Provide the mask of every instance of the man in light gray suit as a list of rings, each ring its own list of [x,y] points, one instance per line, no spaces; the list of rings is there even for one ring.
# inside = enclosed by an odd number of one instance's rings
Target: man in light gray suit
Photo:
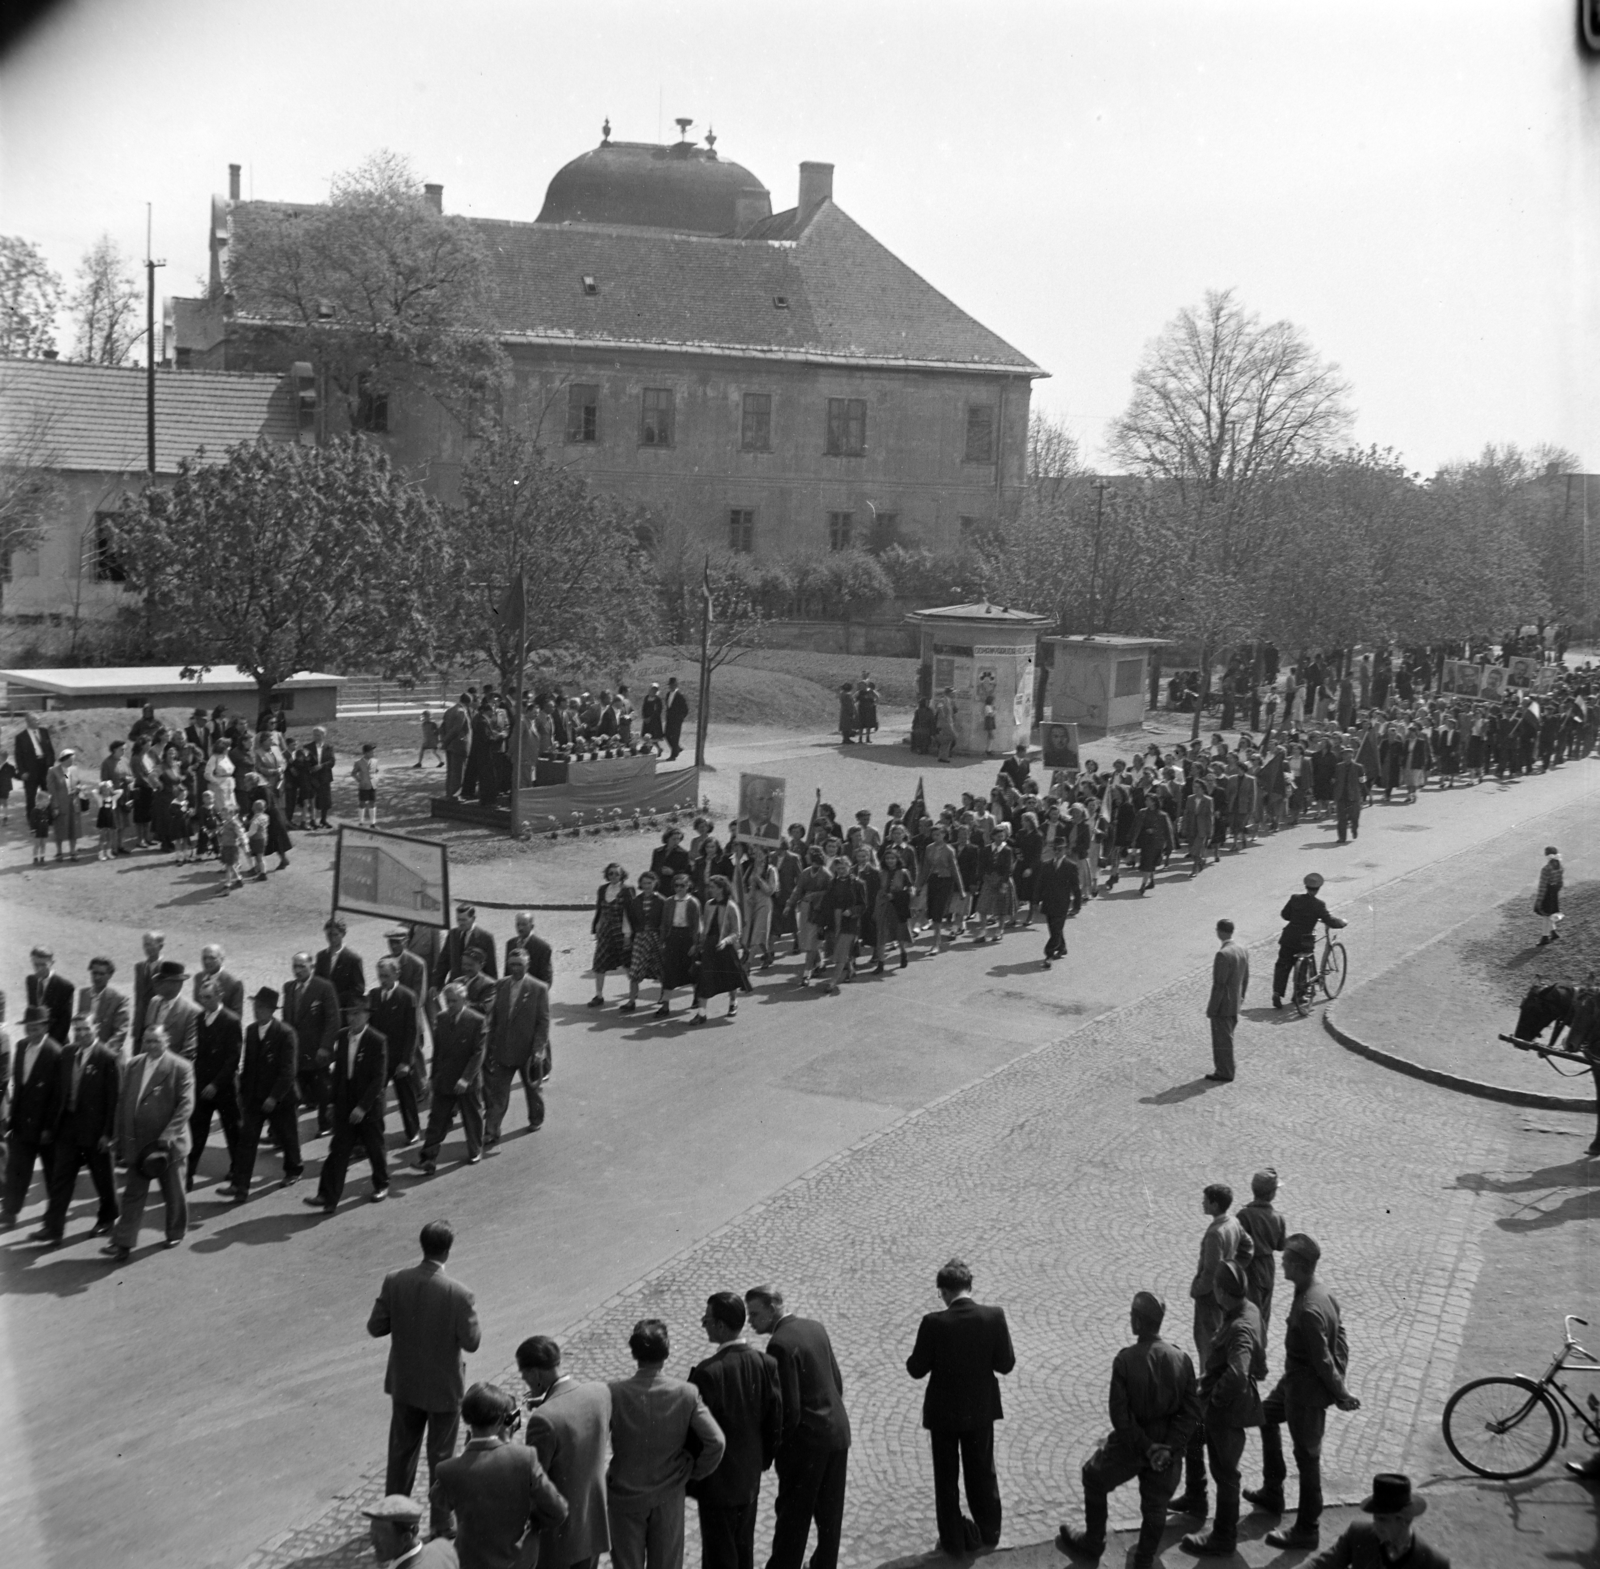
[[[497,983],[487,1017],[488,1047],[483,1073],[485,1112],[485,1153],[496,1152],[514,1078],[522,1075],[531,1132],[543,1124],[545,1110],[539,1076],[549,1040],[549,988],[527,974],[527,952],[517,948],[507,955],[508,975]]]
[[[96,956],[88,964],[91,986],[80,989],[77,1012],[88,1016],[94,1040],[122,1057],[126,1056],[131,1013],[128,995],[124,991],[109,984],[116,967],[110,957]]]
[[[610,1389],[602,1382],[579,1382],[562,1370],[559,1344],[545,1335],[525,1339],[516,1350],[519,1371],[536,1405],[527,1415],[524,1441],[534,1449],[552,1483],[567,1501],[568,1515],[564,1523],[543,1530],[539,1552],[539,1569],[593,1569],[600,1555],[610,1550],[606,1470],[612,1407]]]
[[[114,1146],[117,1163],[126,1167],[117,1223],[102,1253],[118,1262],[126,1261],[135,1245],[152,1180],[159,1180],[165,1201],[165,1246],[175,1248],[183,1241],[188,1222],[184,1175],[190,1143],[189,1120],[195,1108],[194,1070],[190,1062],[170,1050],[164,1025],[152,1022],[145,1027],[140,1056],[123,1075],[116,1117]]]
[[[612,1569],[683,1569],[685,1484],[709,1475],[721,1462],[726,1438],[693,1384],[664,1376],[662,1370],[670,1352],[667,1326],[656,1318],[638,1320],[629,1339],[629,1349],[639,1367],[632,1378],[610,1382],[612,1458],[607,1478]],[[699,1442],[699,1453],[692,1454],[689,1445],[691,1432]]]
[[[1249,982],[1249,964],[1247,952],[1234,941],[1234,922],[1224,919],[1217,922],[1216,930],[1221,946],[1214,958],[1212,987],[1206,1010],[1211,1028],[1214,1069],[1206,1078],[1218,1082],[1231,1082],[1235,1076],[1234,1033]]]
[[[204,946],[201,953],[201,967],[194,977],[192,985],[192,997],[196,1004],[201,1004],[201,988],[207,979],[215,981],[221,1006],[243,1018],[247,1012],[243,982],[224,968],[225,953],[221,945],[213,943]]]
[[[439,1465],[454,1454],[460,1426],[460,1409],[465,1390],[465,1354],[478,1350],[482,1336],[471,1291],[444,1272],[455,1235],[446,1221],[432,1221],[421,1230],[422,1262],[386,1275],[367,1324],[369,1335],[392,1339],[384,1388],[393,1401],[387,1460],[386,1494],[410,1496],[425,1435],[431,1483]],[[431,1523],[434,1536],[451,1534],[453,1528],[448,1505],[434,1498]]]

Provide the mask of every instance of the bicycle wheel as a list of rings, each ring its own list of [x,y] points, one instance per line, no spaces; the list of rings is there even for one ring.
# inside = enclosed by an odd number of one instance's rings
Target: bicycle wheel
[[[1560,1441],[1562,1424],[1556,1408],[1543,1389],[1527,1381],[1509,1377],[1489,1377],[1466,1383],[1451,1396],[1442,1415],[1443,1435],[1452,1454],[1472,1472],[1491,1479],[1508,1480],[1528,1476],[1549,1462]]]
[[[1296,964],[1293,976],[1291,1004],[1298,1016],[1304,1017],[1308,1014],[1311,1000],[1315,985],[1315,973],[1309,960],[1300,958]]]
[[[1347,957],[1345,948],[1341,943],[1331,942],[1322,959],[1319,980],[1322,989],[1330,1001],[1338,996],[1342,990],[1347,972]]]

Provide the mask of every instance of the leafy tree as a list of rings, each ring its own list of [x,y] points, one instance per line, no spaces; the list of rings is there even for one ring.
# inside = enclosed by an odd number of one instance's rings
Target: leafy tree
[[[115,522],[115,543],[130,588],[141,595],[151,640],[187,665],[234,667],[255,679],[263,695],[296,670],[358,670],[411,678],[436,664],[432,633],[433,565],[445,555],[447,532],[441,508],[418,487],[394,471],[380,449],[351,437],[320,447],[260,442],[232,447],[220,465],[185,458],[170,489],[153,487],[125,500]]]
[[[49,267],[37,245],[19,237],[0,235],[0,353],[11,357],[40,358],[55,350],[55,319],[61,303],[62,286],[60,277]]]
[[[436,563],[430,584],[441,646],[449,658],[492,663],[507,688],[520,685],[515,630],[498,615],[502,598],[519,568],[525,573],[530,669],[553,672],[626,666],[649,642],[656,626],[656,595],[646,550],[631,519],[609,499],[592,496],[581,477],[553,464],[526,435],[495,426],[478,444],[463,473],[460,506],[451,511],[450,549]]]
[[[143,299],[128,260],[109,234],[102,234],[80,260],[75,289],[66,303],[76,330],[73,357],[83,362],[111,366],[126,365],[134,344],[144,334],[140,316]]]
[[[713,671],[764,644],[768,619],[762,569],[751,555],[706,547],[703,535],[663,508],[640,524],[646,542],[659,606],[661,635],[681,659],[699,661],[705,589],[709,581],[713,610],[708,643],[708,664]]]
[[[0,595],[9,579],[13,554],[35,548],[43,535],[46,521],[60,489],[52,436],[52,416],[42,412],[20,413],[20,406],[7,417],[0,415]],[[5,381],[0,380],[0,410],[7,405]]]
[[[505,363],[486,305],[485,249],[467,220],[435,212],[424,199],[416,176],[405,158],[383,150],[334,180],[328,204],[299,206],[250,202],[236,207],[227,279],[241,317],[255,320],[282,360],[303,359],[321,364],[352,429],[372,428],[380,400],[403,390],[422,390],[459,414],[501,377]]]

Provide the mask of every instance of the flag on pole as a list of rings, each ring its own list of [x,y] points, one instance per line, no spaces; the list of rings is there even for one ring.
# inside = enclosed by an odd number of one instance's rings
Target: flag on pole
[[[807,835],[807,843],[813,842],[816,828],[821,819],[820,811],[822,800],[822,793],[820,787],[816,792],[813,811],[808,822]]]
[[[910,834],[915,835],[922,820],[929,816],[925,800],[924,780],[920,775],[916,792],[904,816],[907,830]]]

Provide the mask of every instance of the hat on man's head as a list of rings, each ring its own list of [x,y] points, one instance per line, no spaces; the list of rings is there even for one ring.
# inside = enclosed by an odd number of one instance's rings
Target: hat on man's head
[[[386,1496],[375,1505],[361,1511],[366,1518],[419,1525],[424,1513],[424,1508],[407,1495],[391,1494]]]
[[[1213,1291],[1235,1299],[1245,1299],[1248,1295],[1246,1278],[1243,1268],[1237,1262],[1229,1260],[1219,1265],[1213,1280]]]
[[[41,1006],[35,1005],[30,1005],[24,1008],[23,1024],[48,1023],[50,1017],[49,1010]]]
[[[254,1003],[261,1004],[273,1009],[277,1008],[280,998],[279,992],[271,987],[263,986],[257,990],[252,999]]]
[[[58,759],[64,759],[76,755],[76,749],[69,747],[60,748],[56,754]]]
[[[185,966],[180,960],[163,960],[158,964],[155,974],[155,980],[184,979],[188,973]]]
[[[1373,1477],[1372,1493],[1359,1507],[1365,1512],[1375,1515],[1396,1516],[1412,1520],[1426,1511],[1427,1500],[1414,1496],[1409,1476],[1398,1473],[1379,1473]]]
[[[1279,1179],[1274,1167],[1265,1167],[1253,1174],[1251,1185],[1253,1195],[1258,1198],[1269,1198],[1275,1195],[1279,1187]]]

